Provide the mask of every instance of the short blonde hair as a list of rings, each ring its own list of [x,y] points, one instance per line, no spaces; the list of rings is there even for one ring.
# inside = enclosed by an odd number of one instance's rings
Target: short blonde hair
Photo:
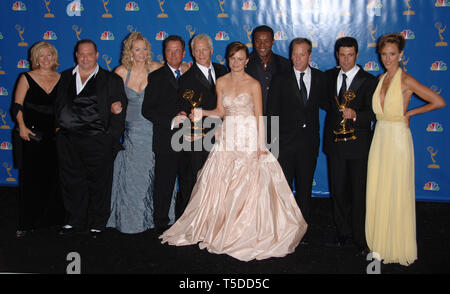
[[[54,64],[52,66],[52,70],[56,70],[59,66],[58,53],[56,49],[53,45],[48,42],[44,41],[43,41],[36,43],[31,49],[30,54],[30,58],[32,69],[35,70],[40,68],[40,64],[38,62],[39,57],[41,50],[45,48],[49,48],[52,54],[55,58],[54,60]]]
[[[152,62],[152,54],[151,45],[149,42],[141,33],[137,32],[131,32],[128,37],[124,40],[123,45],[121,61],[122,65],[128,70],[130,70],[132,66],[133,63],[131,59],[132,55],[131,51],[133,43],[136,41],[140,40],[144,41],[145,44],[148,51],[148,55],[146,59],[145,63],[148,69],[149,69]]]

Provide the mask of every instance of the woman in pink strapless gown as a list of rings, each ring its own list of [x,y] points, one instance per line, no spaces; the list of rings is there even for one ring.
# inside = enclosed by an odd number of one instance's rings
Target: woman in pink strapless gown
[[[161,235],[162,243],[179,246],[199,243],[201,249],[206,248],[209,252],[219,254],[225,253],[237,259],[244,261],[274,257],[282,257],[293,252],[306,232],[307,226],[279,164],[275,157],[265,149],[264,124],[258,119],[262,114],[262,101],[260,83],[245,73],[244,68],[249,58],[247,46],[239,42],[234,42],[229,47],[228,55],[231,72],[217,80],[217,109],[210,111],[194,109],[192,119],[197,119],[202,116],[214,116],[224,118],[221,131],[216,134],[216,142],[199,174],[188,205],[183,214],[174,225]]]

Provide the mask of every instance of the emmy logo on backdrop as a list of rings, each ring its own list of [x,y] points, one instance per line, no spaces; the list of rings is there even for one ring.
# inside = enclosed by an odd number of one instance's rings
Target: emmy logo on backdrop
[[[158,61],[162,64],[165,64],[165,61],[162,55],[160,54],[158,54],[157,57]]]
[[[161,13],[156,16],[159,18],[168,18],[168,15],[165,13],[164,12],[163,6],[165,2],[165,0],[162,1],[158,0],[160,9],[161,11]]]
[[[403,12],[403,15],[415,15],[415,11],[411,10],[411,6],[410,4],[411,0],[406,0],[406,4],[408,8],[408,10]]]
[[[435,169],[440,169],[440,167],[437,163],[436,165],[436,161],[434,157],[437,155],[438,151],[437,149],[436,152],[432,146],[428,146],[427,149],[427,150],[430,154],[431,159],[433,163],[428,165],[428,168]]]
[[[5,71],[3,71],[1,65],[0,67],[0,75],[5,75]],[[2,58],[0,55],[0,62]]]
[[[72,28],[76,34],[77,39],[78,41],[81,40],[80,37],[80,35],[82,31],[83,30],[79,29],[77,25],[73,25]]]
[[[46,8],[48,12],[48,14],[47,12],[44,16],[44,18],[53,18],[55,17],[54,14],[52,14],[50,9],[49,6],[51,2],[51,0],[44,0]]]
[[[107,1],[102,0],[105,11],[105,12],[102,16],[102,18],[112,18],[112,15],[110,14],[108,8],[107,10],[107,6],[109,2],[109,0]]]
[[[347,129],[346,125],[347,119],[343,118],[341,122],[339,123],[341,127],[339,130],[334,130],[335,137],[334,142],[344,142],[354,140],[358,139],[357,138],[357,137],[354,133],[355,130],[352,128]],[[339,109],[344,109],[348,107],[351,101],[353,101],[356,97],[356,96],[355,92],[351,90],[348,90],[343,93],[344,103],[342,104],[340,103],[337,97],[338,96],[335,96],[335,100],[337,105]]]
[[[312,42],[312,47],[314,48],[318,47],[318,44],[316,43],[315,42],[314,36],[316,32],[314,30],[310,30],[309,32],[310,38],[311,44]]]
[[[17,24],[15,27],[16,30],[18,31],[20,39],[21,39],[21,42],[18,43],[18,46],[23,47],[27,47],[28,45],[28,43],[24,42],[24,39],[22,35],[23,35],[24,31],[21,26]]]
[[[229,17],[227,13],[225,13],[225,11],[223,7],[223,5],[225,2],[225,0],[222,1],[218,0],[221,12],[222,13],[218,14],[218,17],[221,18],[227,18]]]
[[[409,61],[409,56],[407,60],[404,59],[406,59],[404,55],[403,56],[403,57],[400,62],[400,65],[403,71],[406,72],[407,72],[406,65],[407,65]]]
[[[7,115],[5,111],[4,113],[4,110],[0,108],[0,114],[3,125],[0,126],[0,129],[10,129],[10,127],[7,123],[5,119],[6,115]]]
[[[442,27],[442,23],[438,22],[435,25],[435,27],[438,31],[439,37],[441,41],[435,43],[435,46],[439,47],[443,46],[442,47],[448,46],[448,43],[446,42],[444,42],[444,36],[443,38],[442,34],[446,29],[446,25],[443,29]]]
[[[111,63],[112,59],[112,57],[110,57],[106,54],[103,54],[102,57],[105,61],[106,64],[109,71],[111,71],[111,69],[109,65]]]
[[[278,6],[279,12],[277,13],[277,17],[284,18],[282,17],[287,17],[287,14],[283,11],[286,11],[285,4],[285,0],[278,0]]]
[[[138,31],[136,29],[136,27],[135,29],[132,25],[128,25],[127,28],[127,30],[131,33]]]
[[[217,62],[223,65],[224,65],[225,61],[222,56],[223,55],[217,55],[216,58]]]
[[[186,25],[185,29],[186,27],[186,29],[189,33],[190,38],[193,38],[191,37],[195,34],[196,30],[197,29],[191,30],[193,29],[191,25]]]
[[[251,37],[252,33],[252,30],[248,24],[247,24],[243,26],[243,29],[246,31],[247,35],[247,36],[249,43],[248,43],[245,45],[249,48],[252,48],[252,41]]]
[[[12,167],[9,167],[8,163],[4,162],[3,163],[3,167],[5,168],[8,175],[8,177],[6,179],[7,182],[16,182],[16,180],[12,175],[10,171],[11,171]]]
[[[437,94],[440,95],[442,90],[443,89],[438,89],[438,87],[434,85],[433,85],[429,88]]]
[[[369,24],[367,27],[370,32],[371,38],[372,40],[373,41],[368,43],[368,47],[376,47],[377,43],[376,42],[376,38],[374,36],[377,31],[377,25],[374,29],[373,24]]]

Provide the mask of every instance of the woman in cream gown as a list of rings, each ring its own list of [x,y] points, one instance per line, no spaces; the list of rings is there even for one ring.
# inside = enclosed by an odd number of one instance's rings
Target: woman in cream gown
[[[260,84],[243,71],[249,55],[247,47],[239,42],[234,42],[229,47],[228,55],[231,72],[217,80],[217,109],[209,111],[194,108],[191,119],[196,121],[202,116],[212,116],[224,118],[220,134],[216,134],[217,139],[204,166],[200,171],[188,205],[179,220],[160,236],[162,243],[179,246],[199,243],[201,249],[206,248],[209,252],[219,254],[225,253],[237,259],[244,261],[274,257],[281,257],[293,252],[306,231],[307,225],[285,178],[282,170],[274,156],[265,149],[264,126],[259,118],[262,114],[262,102]]]
[[[411,76],[400,69],[399,61],[403,55],[405,40],[401,34],[388,34],[379,39],[378,50],[387,73],[380,76],[380,80],[373,96],[372,106],[377,118],[374,136],[371,145],[368,162],[366,216],[366,235],[367,243],[375,258],[381,259],[385,263],[399,263],[407,266],[417,260],[414,176],[414,158],[413,143],[409,126],[410,116],[412,116],[446,106],[444,100],[431,90],[421,84]],[[427,102],[424,106],[408,110],[408,105],[413,92]]]

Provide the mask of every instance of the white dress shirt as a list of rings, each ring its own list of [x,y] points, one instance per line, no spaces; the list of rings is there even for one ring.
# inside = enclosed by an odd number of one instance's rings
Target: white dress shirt
[[[175,76],[177,76],[175,72],[177,69],[175,69],[168,64],[167,64],[171,70],[175,78],[177,77]],[[181,69],[182,68],[178,68],[178,69],[180,72],[180,78],[182,74]]]
[[[307,98],[309,99],[310,90],[311,86],[311,78],[312,80],[311,74],[311,70],[309,66],[308,66],[304,72],[305,72],[305,76],[304,74],[303,79],[306,88],[307,90]],[[295,74],[299,90],[300,88],[300,80],[301,72],[294,67],[293,66]]]
[[[79,73],[79,66],[77,65],[72,72],[72,75],[76,74],[76,87],[77,95],[83,90],[85,86],[91,78],[97,74],[99,70],[99,65],[97,64],[95,69],[89,76],[85,81],[86,82],[82,83],[80,74]]]
[[[346,80],[347,90],[349,89],[352,82],[354,78],[360,69],[359,66],[355,65],[354,67],[347,72],[345,72],[346,76],[347,76]],[[344,74],[343,70],[341,69],[339,72],[337,80],[337,91],[336,93],[338,97],[339,93],[339,92],[342,85],[343,77],[342,75]]]
[[[211,63],[209,67],[204,67],[206,66],[201,65],[198,63],[195,64],[199,67],[199,68],[206,78],[208,81],[208,70],[211,69],[211,73],[214,83],[215,85],[216,83],[216,81],[214,68]]]

